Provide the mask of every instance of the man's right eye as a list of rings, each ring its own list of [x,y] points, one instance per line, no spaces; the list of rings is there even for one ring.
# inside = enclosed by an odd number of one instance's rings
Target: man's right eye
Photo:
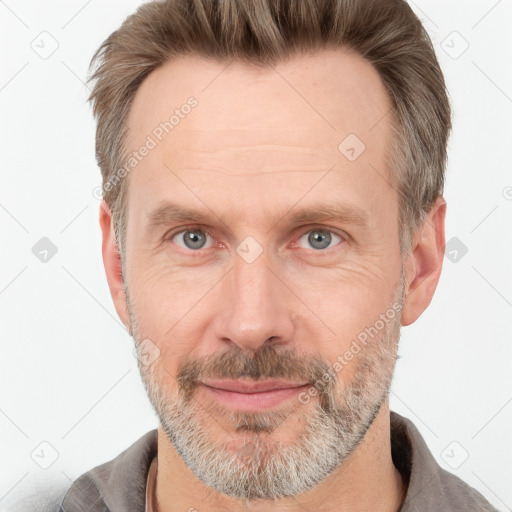
[[[175,234],[170,237],[173,242],[180,247],[190,250],[195,251],[209,248],[212,244],[211,236],[207,232],[202,229],[189,229],[187,230],[183,230]]]

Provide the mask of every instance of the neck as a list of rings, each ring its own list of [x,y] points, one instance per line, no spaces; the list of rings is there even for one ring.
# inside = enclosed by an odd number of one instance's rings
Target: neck
[[[349,457],[327,478],[314,488],[307,492],[297,496],[273,500],[271,504],[273,512],[302,512],[307,509],[321,512],[339,511],[350,512],[356,511],[395,512],[399,510],[404,494],[404,487],[401,476],[393,464],[391,456],[389,404],[385,402],[363,440]],[[213,512],[229,510],[235,512],[252,512],[269,511],[269,501],[263,500],[247,502],[237,500],[206,487],[186,466],[160,426],[158,430],[158,469],[156,487],[156,512],[199,511],[207,510]]]

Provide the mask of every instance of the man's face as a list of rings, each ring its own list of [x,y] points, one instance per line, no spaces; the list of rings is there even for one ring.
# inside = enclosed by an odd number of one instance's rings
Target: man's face
[[[140,363],[141,372],[164,429],[186,464],[208,485],[239,498],[277,497],[305,491],[334,470],[357,446],[386,398],[395,362],[403,287],[398,227],[398,196],[385,161],[390,141],[390,102],[376,71],[362,57],[343,51],[325,51],[259,70],[240,63],[216,63],[189,56],[169,63],[152,73],[140,87],[129,115],[128,151],[137,151],[150,137],[157,143],[129,175],[125,278],[131,328],[140,350],[159,356],[148,365]],[[179,109],[179,120],[167,135],[157,128]],[[191,96],[198,102],[193,108],[180,109]],[[324,379],[321,393],[317,381]]]

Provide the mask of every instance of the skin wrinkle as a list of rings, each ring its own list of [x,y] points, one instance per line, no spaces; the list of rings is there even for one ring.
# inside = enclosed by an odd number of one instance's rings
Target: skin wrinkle
[[[197,169],[189,168],[187,172],[202,172],[215,173],[232,177],[247,178],[248,176],[252,176],[259,177],[265,174],[268,174],[263,171],[261,172],[254,172],[249,174],[228,172],[215,169],[210,169],[206,170],[202,169]],[[305,173],[325,173],[327,169],[323,168],[318,170],[299,170],[295,169],[281,170],[271,170],[272,174],[288,174],[304,172]]]

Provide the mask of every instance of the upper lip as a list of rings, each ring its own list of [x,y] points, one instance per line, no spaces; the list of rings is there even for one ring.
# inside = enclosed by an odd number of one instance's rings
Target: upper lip
[[[256,393],[280,389],[295,388],[301,387],[307,384],[306,382],[294,382],[279,380],[251,381],[246,379],[242,380],[237,380],[227,379],[223,380],[203,379],[202,383],[210,387],[234,392],[245,393]]]

